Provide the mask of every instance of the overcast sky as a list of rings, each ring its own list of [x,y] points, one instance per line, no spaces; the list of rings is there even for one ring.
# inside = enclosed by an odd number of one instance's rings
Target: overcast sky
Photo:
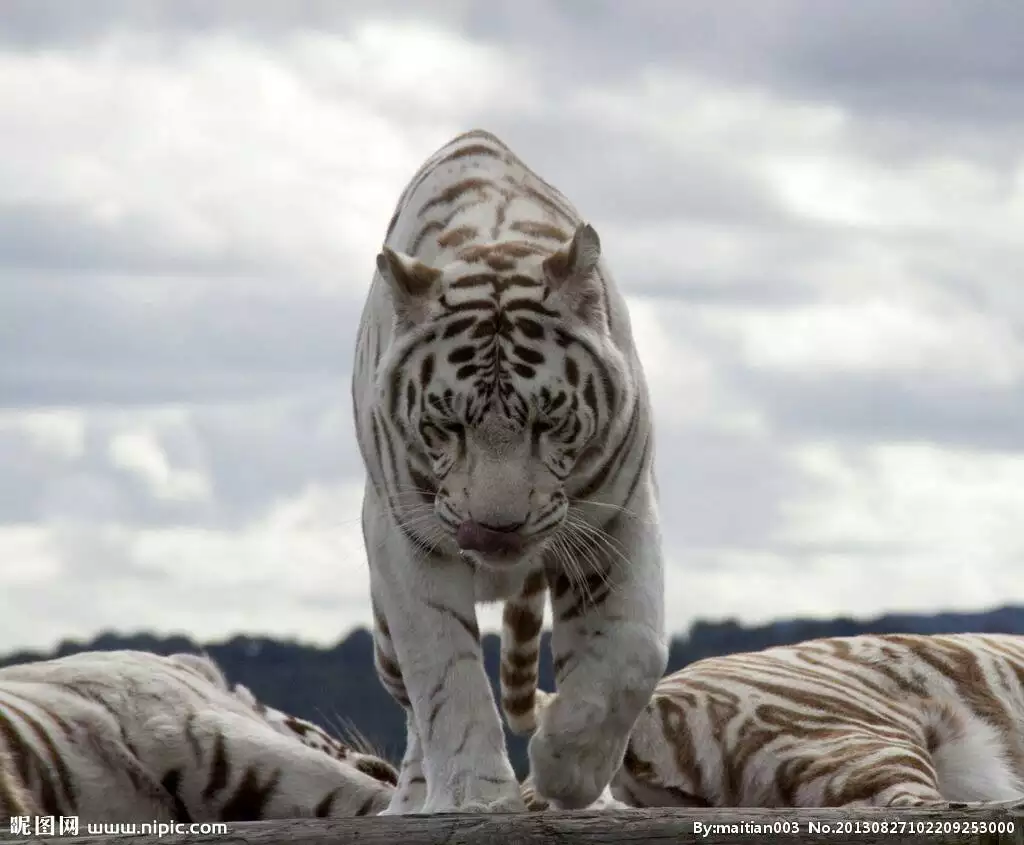
[[[479,126],[495,132],[574,201],[601,234],[604,251],[629,302],[655,405],[670,628],[681,633],[697,618],[759,622],[782,617],[985,608],[1024,600],[1024,61],[1024,5],[952,2],[568,2],[320,2],[95,0],[85,3],[4,0],[0,44],[0,633],[4,649],[45,646],[104,630],[186,632],[204,640],[249,631],[329,643],[370,619],[359,519],[362,478],[347,392],[356,326],[378,249],[399,192],[424,158],[455,134]]]

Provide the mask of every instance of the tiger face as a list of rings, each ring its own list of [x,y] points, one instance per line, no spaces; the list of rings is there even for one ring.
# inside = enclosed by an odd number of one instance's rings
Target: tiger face
[[[601,435],[615,413],[624,364],[610,338],[599,271],[600,245],[596,230],[584,224],[555,251],[522,240],[463,248],[447,265],[436,269],[386,247],[378,257],[378,270],[389,285],[395,310],[396,339],[379,372],[382,404],[390,424],[401,427],[411,448],[410,469],[416,495],[399,494],[403,511],[430,504],[440,532],[476,563],[501,568],[535,556],[566,521],[570,510],[569,479],[590,453],[598,450]]]

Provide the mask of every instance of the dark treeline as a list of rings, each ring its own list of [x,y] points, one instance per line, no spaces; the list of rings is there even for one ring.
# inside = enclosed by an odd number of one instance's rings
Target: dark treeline
[[[65,641],[51,653],[21,652],[0,658],[0,666],[61,656],[85,650],[139,649],[164,654],[205,650],[221,667],[232,682],[242,682],[267,704],[340,731],[352,725],[385,756],[398,761],[404,748],[404,714],[378,682],[373,667],[371,634],[359,628],[333,647],[324,648],[267,638],[237,636],[223,643],[201,644],[183,636],[159,637],[147,634],[125,635],[106,633],[87,643]],[[982,613],[919,615],[888,615],[864,622],[846,618],[827,620],[789,620],[748,628],[732,621],[716,623],[697,622],[687,634],[672,639],[669,666],[671,672],[704,657],[765,648],[823,636],[846,636],[864,633],[926,633],[987,632],[1024,633],[1024,607],[1007,607]],[[487,671],[497,694],[499,640],[496,634],[487,634],[483,644]],[[526,767],[525,740],[509,735],[509,746],[516,771],[523,777]],[[546,631],[540,666],[540,686],[546,690],[554,689]]]

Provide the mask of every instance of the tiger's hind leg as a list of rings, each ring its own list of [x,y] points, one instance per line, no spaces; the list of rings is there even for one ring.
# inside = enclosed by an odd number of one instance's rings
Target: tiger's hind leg
[[[541,638],[547,585],[543,569],[537,569],[526,577],[518,594],[504,604],[501,634],[500,684],[502,709],[511,732],[520,736],[529,736],[536,728],[539,697],[546,695],[537,689]]]
[[[855,731],[845,736],[840,743],[821,751],[810,762],[803,758],[790,770],[799,772],[800,784],[787,791],[794,796],[794,806],[873,807],[927,807],[944,806],[947,802],[940,791],[938,776],[927,748],[914,737],[908,736],[899,743],[888,736],[882,737],[868,731]]]
[[[1024,798],[1024,770],[1012,761],[1020,759],[1015,745],[1020,741],[1011,736],[1007,736],[987,721],[980,718],[962,703],[954,700],[928,703],[925,708],[926,719],[925,740],[937,773],[940,791],[947,801],[966,802],[1016,801]]]
[[[1024,779],[1010,761],[1015,758],[1014,748],[1003,734],[957,699],[939,700],[921,701],[922,724],[918,736],[908,736],[902,752],[890,749],[888,756],[883,758],[882,765],[893,769],[902,753],[903,769],[908,776],[905,782],[888,785],[871,797],[873,805],[894,807],[933,806],[948,807],[952,804],[966,803],[970,806],[1001,807],[1024,803]]]
[[[1024,801],[1024,780],[1010,762],[1016,756],[1004,735],[956,699],[940,700],[930,699],[921,701],[921,722],[919,731],[906,736],[904,741],[894,746],[891,742],[881,751],[873,747],[881,743],[881,738],[866,734],[850,737],[849,744],[863,752],[859,776],[862,781],[876,784],[877,788],[865,797],[870,805],[894,807],[935,806],[945,807],[962,802],[980,806],[996,806]]]

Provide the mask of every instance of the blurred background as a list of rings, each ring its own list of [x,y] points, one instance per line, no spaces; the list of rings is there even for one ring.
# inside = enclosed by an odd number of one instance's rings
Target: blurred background
[[[5,0],[0,8],[0,650],[8,661],[89,647],[207,647],[256,692],[309,718],[350,718],[391,752],[401,752],[401,718],[371,673],[366,569],[359,526],[362,472],[350,417],[349,382],[355,332],[376,254],[399,193],[423,159],[459,131],[488,128],[570,197],[601,234],[605,253],[627,298],[655,404],[673,666],[708,654],[854,630],[1024,629],[1024,55],[1019,45],[1024,6],[934,0],[746,3],[567,0],[374,2]],[[485,630],[499,618],[494,609],[480,612]]]

